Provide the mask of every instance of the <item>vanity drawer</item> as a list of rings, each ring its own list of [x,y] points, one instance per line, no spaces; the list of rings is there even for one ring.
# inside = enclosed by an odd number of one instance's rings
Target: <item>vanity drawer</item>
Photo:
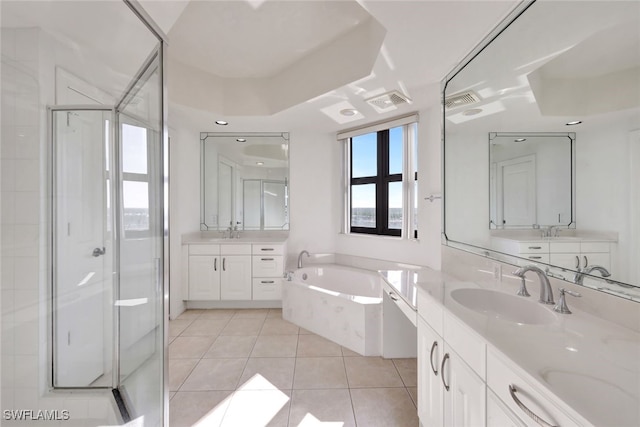
[[[486,342],[462,322],[447,311],[444,312],[444,338],[447,344],[451,346],[456,353],[472,368],[474,372],[484,380],[486,375]]]
[[[252,244],[252,255],[284,255],[284,244]]]
[[[538,384],[518,371],[508,359],[489,348],[487,352],[487,385],[499,398],[511,412],[528,425],[533,426],[539,425],[523,410],[519,407],[510,391],[510,386],[515,387],[515,397],[532,412],[551,425],[564,427],[577,426],[582,424],[568,414],[547,397],[548,393]]]
[[[254,255],[252,258],[252,264],[253,276],[258,278],[267,277],[267,278],[276,277],[281,278],[284,270],[283,260],[283,256],[277,255],[262,255],[258,256]]]
[[[580,242],[551,242],[550,245],[550,253],[580,253]]]
[[[189,247],[189,255],[220,255],[220,245],[210,245],[190,244]]]
[[[606,253],[610,252],[610,244],[607,242],[581,242],[581,252],[586,253]]]
[[[252,290],[253,300],[280,300],[282,296],[282,278],[261,278],[259,279],[253,279],[252,284]]]
[[[518,249],[519,253],[523,254],[540,253],[549,253],[549,242],[537,242],[518,242]]]
[[[538,254],[524,254],[522,253],[518,255],[521,257],[532,261],[533,262],[544,263],[548,264],[549,262],[549,254],[542,253]]]
[[[251,255],[251,245],[245,244],[224,244],[220,245],[220,255]]]
[[[418,313],[435,332],[441,336],[443,336],[443,324],[444,310],[442,305],[434,300],[426,291],[419,289],[417,296],[417,305]]]

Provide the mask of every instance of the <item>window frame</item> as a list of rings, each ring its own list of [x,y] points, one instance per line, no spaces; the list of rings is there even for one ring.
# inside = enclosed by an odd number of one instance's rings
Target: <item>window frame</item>
[[[339,132],[337,138],[343,145],[343,214],[342,233],[346,235],[363,236],[376,236],[384,238],[397,238],[409,240],[418,240],[417,218],[418,214],[417,198],[418,188],[417,159],[418,151],[417,133],[418,113],[382,122],[377,123],[361,128]],[[378,171],[384,171],[383,175],[379,173],[374,177],[366,177],[352,178],[353,159],[352,154],[352,138],[372,133],[380,135],[380,131],[386,133],[382,140],[386,140],[383,155],[377,155]],[[376,184],[376,227],[355,227],[351,225],[352,215],[352,187],[357,184]],[[402,227],[398,229],[388,229],[389,214],[388,195],[388,186],[390,182],[402,182]],[[398,127],[402,128],[403,145],[402,174],[388,174],[389,156],[389,131]],[[381,145],[381,137],[377,136],[377,147]],[[384,190],[378,191],[380,184]],[[384,194],[384,200],[380,200]]]

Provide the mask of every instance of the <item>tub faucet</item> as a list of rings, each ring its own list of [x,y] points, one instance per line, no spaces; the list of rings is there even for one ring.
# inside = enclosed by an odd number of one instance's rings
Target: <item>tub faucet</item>
[[[595,270],[600,272],[602,276],[606,278],[610,276],[610,274],[606,268],[602,266],[596,265],[591,265],[578,270],[574,277],[574,281],[576,284],[583,285],[584,276],[590,273]]]
[[[516,270],[512,273],[522,279],[521,287],[517,294],[523,296],[529,296],[529,295],[526,289],[525,280],[525,276],[526,272],[531,271],[535,272],[538,276],[540,281],[540,297],[539,302],[546,304],[554,304],[553,293],[549,280],[544,271],[538,267],[533,265],[526,265]]]
[[[306,250],[302,250],[304,251],[301,251],[298,257],[298,262],[297,266],[298,268],[302,268],[302,258],[303,254],[306,254],[308,258],[310,256],[309,252]]]

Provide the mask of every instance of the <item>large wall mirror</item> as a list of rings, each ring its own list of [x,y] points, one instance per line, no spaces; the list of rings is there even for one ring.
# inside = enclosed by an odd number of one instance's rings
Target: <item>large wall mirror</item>
[[[289,133],[220,133],[204,132],[200,134],[201,144],[201,230],[215,230],[222,231],[230,229],[248,231],[281,230],[289,230]]]
[[[444,243],[516,265],[535,263],[556,277],[640,302],[640,146],[640,2],[608,1],[573,2],[536,1],[523,3],[443,81],[444,165]]]

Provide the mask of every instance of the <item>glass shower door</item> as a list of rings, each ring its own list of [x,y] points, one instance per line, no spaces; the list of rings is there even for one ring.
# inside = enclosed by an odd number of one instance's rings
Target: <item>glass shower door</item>
[[[164,205],[164,174],[162,100],[162,82],[160,64],[160,49],[149,61],[116,110],[119,162],[119,221],[118,266],[120,272],[116,298],[119,339],[117,343],[119,390],[130,412],[132,419],[138,419],[144,425],[161,425],[164,414],[164,359],[165,355],[164,336],[164,248],[165,228]]]

